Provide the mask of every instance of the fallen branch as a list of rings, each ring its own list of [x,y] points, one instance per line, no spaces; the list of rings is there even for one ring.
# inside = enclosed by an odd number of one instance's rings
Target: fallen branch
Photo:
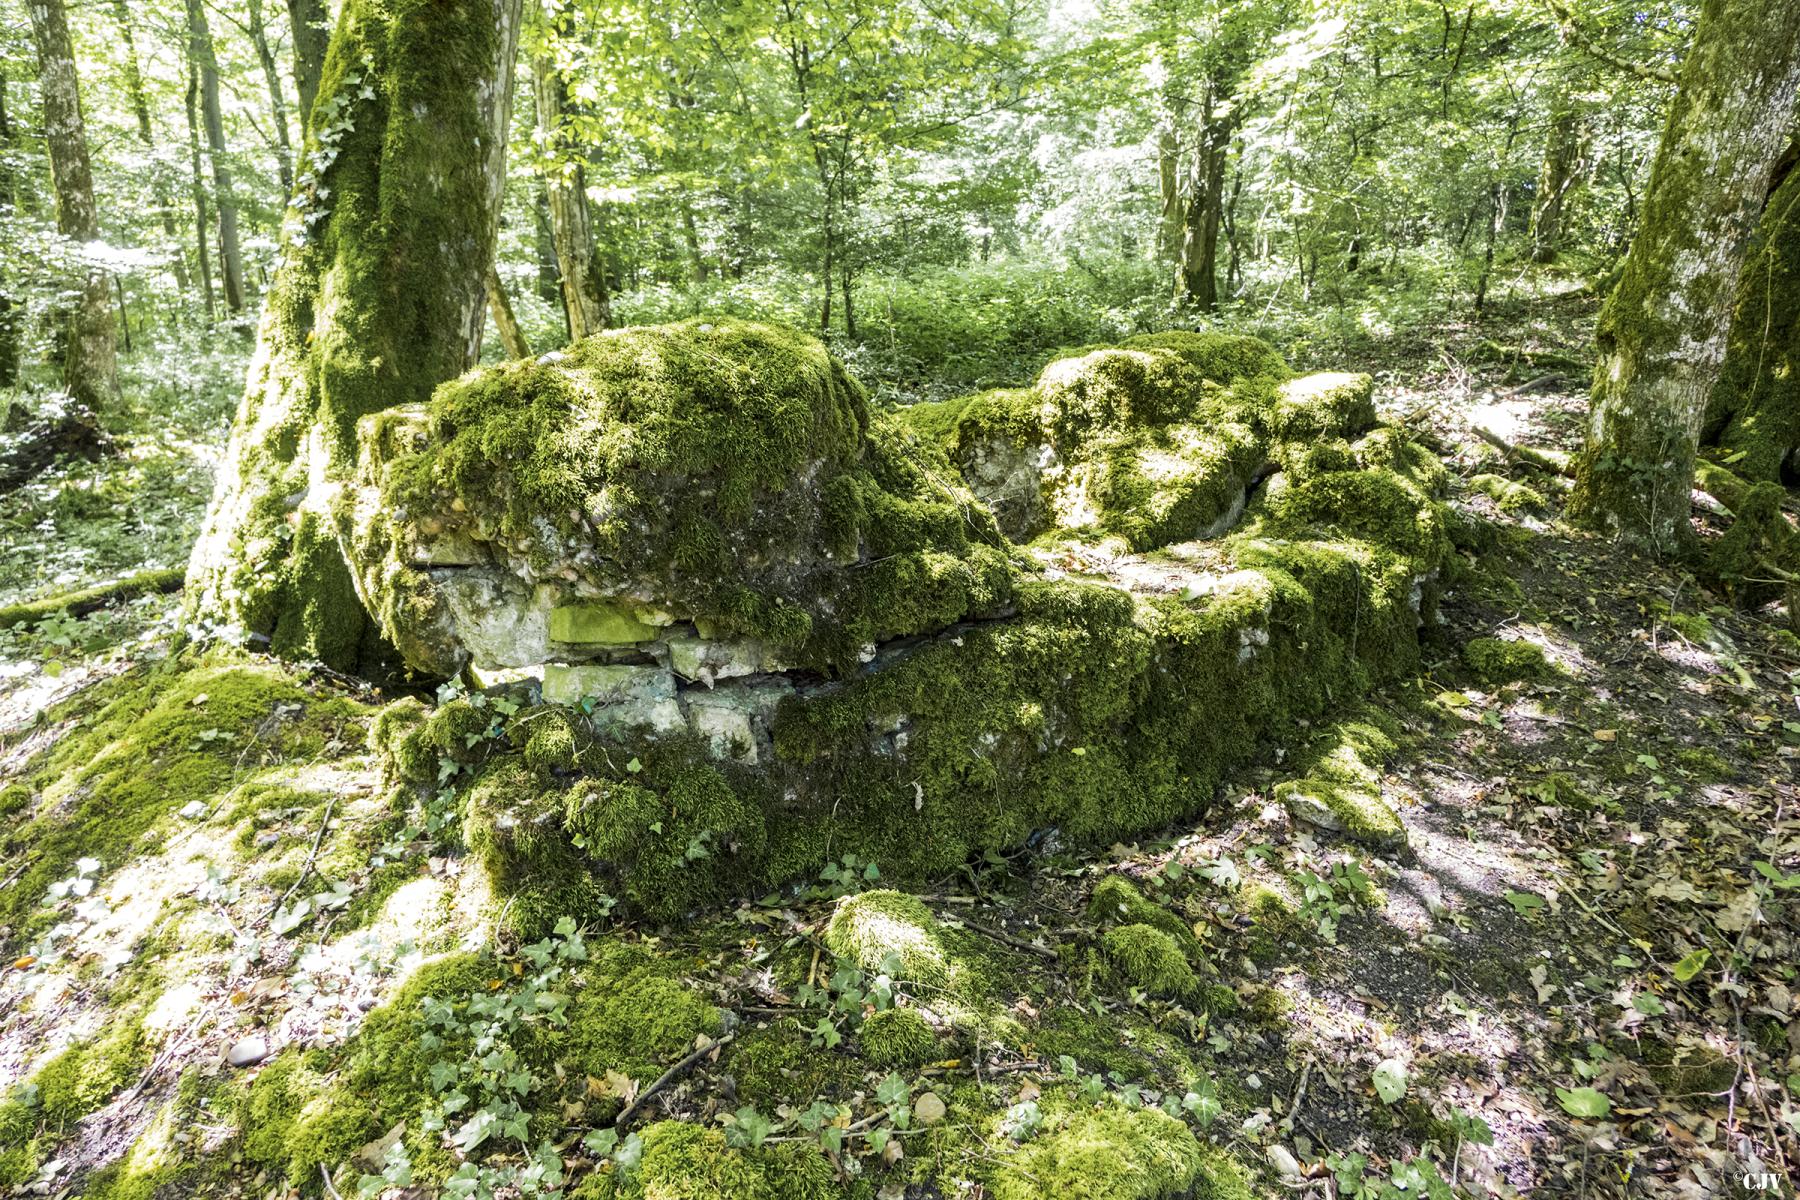
[[[81,616],[112,604],[148,595],[170,593],[181,590],[185,577],[185,567],[141,572],[115,581],[76,591],[61,593],[42,599],[0,608],[0,630],[35,622],[60,613]]]
[[[1030,942],[1007,933],[1003,930],[976,922],[965,917],[954,917],[954,920],[977,932],[1023,951],[1035,954],[1053,962],[1057,962],[1061,959],[1054,950]]]
[[[649,1099],[693,1067],[704,1057],[734,1040],[735,1033],[729,1033],[702,1046],[697,1048],[668,1069],[637,1096],[620,1114],[613,1124],[613,1128],[621,1133],[625,1131],[630,1121],[643,1107]]]
[[[337,797],[334,793],[328,800],[320,826],[314,837],[301,873],[275,903],[264,918],[265,922],[271,920],[309,875],[313,867],[320,844],[329,825]]]
[[[1518,445],[1479,425],[1470,425],[1471,430],[1478,438],[1500,451],[1510,461],[1518,461],[1552,474],[1567,476],[1572,476],[1572,468],[1566,457],[1548,452]]]

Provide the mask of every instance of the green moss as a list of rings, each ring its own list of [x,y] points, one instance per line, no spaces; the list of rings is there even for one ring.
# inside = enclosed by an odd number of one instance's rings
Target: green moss
[[[859,1031],[859,1042],[867,1059],[878,1067],[916,1067],[932,1060],[937,1053],[937,1036],[930,1024],[913,1008],[892,1008],[877,1011],[866,1017]]]
[[[888,973],[901,980],[943,986],[950,982],[950,965],[936,919],[918,898],[893,890],[874,890],[847,897],[838,904],[825,931],[825,940],[832,952],[871,973]]]
[[[140,1010],[123,1010],[114,1015],[96,1037],[72,1044],[43,1065],[0,1104],[0,1186],[16,1186],[29,1180],[52,1154],[59,1139],[69,1134],[80,1120],[107,1104],[119,1090],[138,1080],[151,1062],[151,1047],[144,1034]]]
[[[1499,475],[1483,473],[1475,476],[1468,481],[1473,489],[1488,497],[1503,513],[1518,514],[1542,511],[1547,505],[1542,494],[1528,485],[1516,482]]]
[[[1484,637],[1470,640],[1463,648],[1464,661],[1479,680],[1492,687],[1515,681],[1541,679],[1555,672],[1540,646],[1532,642]]]
[[[1146,924],[1129,924],[1108,930],[1102,937],[1102,946],[1108,962],[1124,981],[1149,993],[1178,998],[1192,997],[1198,990],[1199,982],[1180,942],[1164,930]]]
[[[1405,843],[1406,830],[1397,813],[1383,796],[1379,766],[1396,748],[1387,732],[1371,720],[1348,720],[1335,723],[1297,759],[1297,768],[1305,773],[1298,779],[1278,784],[1274,794],[1299,815],[1322,826],[1339,830],[1352,839],[1373,846],[1387,848]]]
[[[768,1028],[743,1030],[727,1050],[724,1066],[734,1078],[739,1095],[770,1112],[777,1101],[796,1102],[802,1107],[823,1096],[847,1095],[863,1083],[863,1063],[843,1052],[812,1047],[809,1037],[791,1021],[785,1021]]]
[[[1095,1108],[1079,1108],[1058,1113],[1056,1126],[1009,1151],[994,1171],[991,1190],[994,1200],[1035,1200],[1049,1196],[1074,1200],[1162,1200],[1188,1193],[1208,1166],[1224,1175],[1183,1123],[1155,1109],[1132,1109],[1110,1104]]]
[[[1186,949],[1198,949],[1192,929],[1186,922],[1161,905],[1147,899],[1129,879],[1122,875],[1110,875],[1097,884],[1089,902],[1087,912],[1090,919],[1111,924],[1146,924],[1161,930],[1173,937]]]
[[[642,1130],[643,1153],[637,1169],[622,1179],[611,1172],[594,1173],[582,1181],[572,1194],[573,1200],[714,1200],[720,1196],[736,1200],[837,1200],[847,1194],[837,1181],[837,1172],[814,1144],[782,1144],[750,1149],[729,1148],[721,1131],[686,1122],[660,1121]]]
[[[614,1070],[646,1084],[691,1049],[699,1036],[717,1037],[721,1028],[721,1012],[667,966],[638,947],[604,942],[580,974],[566,1025],[548,1036],[545,1055],[573,1070],[600,1077]]]
[[[290,1049],[260,1068],[238,1110],[244,1134],[241,1144],[246,1159],[282,1174],[295,1185],[312,1186],[321,1166],[335,1170],[361,1146],[384,1131],[379,1118],[365,1097],[352,1093],[306,1064],[307,1057]]]
[[[340,738],[366,711],[344,698],[323,699],[304,689],[278,667],[226,658],[192,662],[174,659],[157,669],[136,669],[99,685],[50,711],[48,722],[76,724],[29,767],[29,780],[38,797],[34,818],[0,832],[0,869],[17,880],[0,894],[0,925],[26,934],[53,916],[36,910],[52,883],[67,876],[78,857],[97,858],[103,872],[123,865],[143,839],[189,801],[213,804],[265,762],[316,758],[332,740],[361,741],[361,734]]]

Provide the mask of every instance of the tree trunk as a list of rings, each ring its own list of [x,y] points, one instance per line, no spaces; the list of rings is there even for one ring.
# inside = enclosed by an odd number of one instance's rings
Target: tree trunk
[[[271,119],[276,134],[278,172],[282,182],[284,199],[292,194],[294,181],[292,148],[288,128],[287,110],[278,68],[267,38],[263,21],[261,0],[248,0],[247,12],[250,37],[264,75],[269,96]]]
[[[1800,81],[1800,5],[1759,0],[1705,0],[1658,150],[1639,231],[1626,258],[1620,282],[1602,310],[1597,331],[1598,360],[1586,446],[1579,458],[1570,512],[1576,519],[1663,552],[1682,548],[1690,537],[1689,513],[1696,444],[1709,393],[1720,373],[1746,241],[1767,193],[1771,168],[1789,131]]]
[[[197,67],[190,60],[185,101],[190,163],[190,191],[195,219],[196,261],[201,292],[209,325],[216,319],[216,311],[210,255],[210,232],[211,221],[204,176],[199,127],[199,76]]]
[[[0,264],[0,387],[11,387],[17,384],[20,357],[21,305],[13,290],[18,285],[9,264]],[[17,182],[13,156],[15,132],[6,105],[6,80],[4,72],[0,70],[0,212],[10,216],[17,213]]]
[[[534,88],[541,152],[548,157],[544,175],[551,227],[571,343],[608,328],[611,315],[603,281],[594,268],[595,259],[584,173],[578,161],[563,161],[563,125],[566,100],[563,78],[550,57],[542,53],[534,59]]]
[[[226,156],[218,70],[203,0],[186,0],[190,60],[198,70],[203,124],[214,183],[214,200],[218,216],[221,279],[226,307],[233,313],[241,311],[245,304],[242,259],[238,230],[238,210],[233,190],[233,182]]]
[[[1777,164],[1775,183],[1745,261],[1737,287],[1734,316],[1720,377],[1709,398],[1703,443],[1716,446],[1736,474],[1750,480],[1787,482],[1795,475],[1795,450],[1800,447],[1800,140],[1790,143]]]
[[[133,36],[133,29],[127,0],[113,0],[112,9],[120,33],[124,55],[124,72],[128,96],[135,118],[139,141],[150,158],[149,166],[152,173],[152,193],[156,202],[164,235],[179,249],[172,264],[179,290],[185,293],[189,286],[185,255],[179,252],[180,232],[176,219],[170,180],[164,170],[164,164],[157,160],[155,137],[147,95],[144,88]]]
[[[296,91],[298,96],[301,136],[304,141],[318,90],[319,80],[328,40],[328,19],[325,0],[287,0],[294,46]]]
[[[490,261],[485,276],[485,284],[487,300],[502,345],[509,358],[520,359],[531,357],[531,349],[522,332],[495,266]]]
[[[1157,261],[1167,269],[1167,265],[1178,261],[1183,237],[1183,219],[1179,189],[1178,142],[1174,131],[1166,122],[1159,131],[1158,154],[1158,168],[1160,203],[1157,250]]]
[[[1215,112],[1216,98],[1209,84],[1202,119],[1190,165],[1189,194],[1183,222],[1183,236],[1174,301],[1208,312],[1216,308],[1218,298],[1216,272],[1217,244],[1223,209],[1223,190],[1226,160],[1233,122]]]
[[[1576,180],[1580,146],[1580,123],[1574,107],[1566,98],[1561,98],[1551,118],[1546,137],[1545,152],[1531,215],[1531,258],[1533,262],[1548,263],[1556,260],[1566,200]]]
[[[49,151],[59,233],[84,245],[96,241],[99,235],[91,166],[80,102],[75,60],[63,0],[32,0],[28,4],[39,63],[45,139]],[[70,313],[63,361],[64,383],[77,403],[97,409],[111,404],[117,396],[115,328],[112,316],[110,289],[105,270],[87,265],[79,295]]]
[[[298,192],[260,326],[257,350],[215,493],[189,567],[190,599],[197,617],[240,629],[248,640],[288,657],[321,660],[342,670],[383,661],[384,649],[363,608],[342,551],[339,494],[354,471],[358,419],[390,407],[424,402],[438,384],[465,371],[479,356],[487,270],[496,240],[521,0],[346,0],[323,67],[313,128],[345,118],[342,140],[324,148],[309,134],[308,153],[326,159],[317,179]]]
[[[544,302],[561,305],[560,281],[547,191],[540,186],[534,199],[534,205],[537,263],[536,293]],[[565,311],[565,334],[567,334],[567,315]]]

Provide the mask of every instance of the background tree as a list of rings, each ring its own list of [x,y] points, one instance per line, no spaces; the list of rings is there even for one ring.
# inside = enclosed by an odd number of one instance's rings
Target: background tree
[[[74,49],[62,0],[33,0],[29,7],[38,55],[45,141],[49,153],[58,231],[85,247],[99,239],[92,167],[80,98]],[[116,338],[107,273],[89,257],[77,295],[68,310],[65,341],[62,348],[63,378],[70,395],[80,404],[94,409],[109,405],[117,395]]]
[[[1707,400],[1723,362],[1745,243],[1767,196],[1770,171],[1791,127],[1800,82],[1800,4],[1766,5],[1749,0],[1707,0],[1686,59],[1649,183],[1642,225],[1625,260],[1622,278],[1599,317],[1597,366],[1587,442],[1580,458],[1572,511],[1578,518],[1661,551],[1679,550],[1689,538],[1689,500],[1697,444]]]

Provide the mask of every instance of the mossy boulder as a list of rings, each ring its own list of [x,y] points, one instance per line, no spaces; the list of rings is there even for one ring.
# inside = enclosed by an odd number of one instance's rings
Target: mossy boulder
[[[888,974],[907,982],[943,986],[950,980],[950,963],[936,919],[917,897],[887,888],[846,897],[835,909],[824,936],[833,953],[872,974]]]
[[[794,665],[843,671],[869,643],[933,631],[961,618],[996,613],[1010,600],[1011,566],[993,519],[958,484],[934,446],[868,410],[863,391],[816,339],[788,329],[727,318],[605,332],[558,353],[488,368],[441,387],[427,406],[376,413],[360,427],[362,472],[342,511],[362,594],[386,634],[420,671],[452,675],[466,663],[502,668],[584,658],[677,635],[753,639]]]
[[[907,422],[942,445],[976,495],[991,506],[1008,536],[1024,541],[1052,529],[1121,537],[1137,551],[1225,533],[1241,518],[1250,489],[1281,457],[1280,443],[1360,434],[1375,422],[1368,375],[1330,374],[1296,379],[1274,348],[1250,336],[1175,332],[1133,337],[1120,345],[1073,351],[1047,364],[1031,388],[1002,390],[905,411]]]
[[[1278,785],[1274,793],[1297,819],[1379,849],[1395,849],[1407,843],[1406,830],[1393,806],[1384,798],[1380,767],[1397,749],[1388,732],[1372,719],[1339,721],[1314,741],[1297,760],[1303,775]]]
[[[1102,947],[1108,963],[1123,982],[1149,993],[1179,999],[1191,997],[1198,992],[1199,981],[1179,941],[1163,930],[1146,924],[1127,924],[1108,930],[1102,935]]]
[[[1512,682],[1543,679],[1557,673],[1541,647],[1526,640],[1479,637],[1466,642],[1462,651],[1464,661],[1480,681],[1491,686],[1497,686]]]

